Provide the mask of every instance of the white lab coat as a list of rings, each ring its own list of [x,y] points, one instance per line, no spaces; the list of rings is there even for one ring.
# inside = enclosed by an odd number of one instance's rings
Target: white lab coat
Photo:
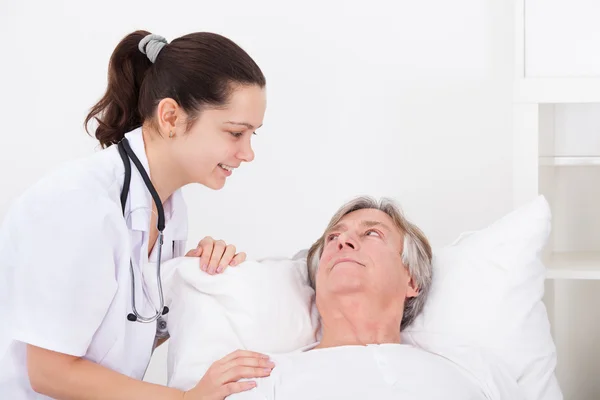
[[[31,390],[26,365],[26,343],[63,353],[82,357],[134,378],[142,379],[150,360],[155,339],[156,323],[129,322],[126,317],[132,310],[131,295],[130,257],[136,274],[136,307],[139,313],[146,316],[154,315],[155,310],[143,294],[141,271],[145,286],[158,306],[155,265],[149,264],[147,255],[152,199],[137,169],[132,163],[131,186],[123,217],[119,196],[123,185],[124,167],[116,146],[112,146],[86,159],[71,163],[44,178],[20,197],[5,218],[0,233],[0,300],[3,316],[0,326],[0,399],[47,399]],[[181,193],[177,190],[164,206],[166,223],[162,256],[163,261],[184,255],[187,235],[187,211]],[[141,128],[125,134],[134,152],[148,171]],[[149,261],[153,262],[159,245],[155,245]]]

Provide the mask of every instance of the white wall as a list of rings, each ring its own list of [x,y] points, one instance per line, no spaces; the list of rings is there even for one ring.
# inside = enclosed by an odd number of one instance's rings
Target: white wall
[[[0,113],[3,144],[0,148],[1,217],[15,196],[51,168],[68,159],[95,152],[95,142],[81,130],[86,111],[101,95],[105,86],[106,68],[111,51],[124,34],[136,29],[146,29],[171,39],[191,31],[204,30],[222,33],[242,45],[261,66],[268,80],[268,108],[264,124],[254,142],[257,160],[236,172],[222,191],[214,192],[198,187],[185,188],[191,216],[190,247],[207,234],[227,240],[254,257],[292,254],[312,243],[337,207],[356,194],[386,195],[398,200],[411,218],[423,228],[435,246],[447,244],[462,231],[480,228],[512,209],[512,109],[513,11],[511,2],[502,0],[344,1],[303,1],[292,4],[273,0],[212,2],[117,1],[89,2],[72,0],[41,2],[5,2],[0,13],[0,35],[3,39],[0,67]],[[148,380],[163,382],[165,348],[158,351],[148,373]]]

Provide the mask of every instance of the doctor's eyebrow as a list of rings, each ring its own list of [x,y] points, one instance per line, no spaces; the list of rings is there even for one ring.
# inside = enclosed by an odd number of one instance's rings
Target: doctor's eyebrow
[[[263,126],[262,124],[256,128],[251,124],[244,122],[226,121],[225,123],[237,125],[241,125],[247,127],[248,129],[255,130]]]

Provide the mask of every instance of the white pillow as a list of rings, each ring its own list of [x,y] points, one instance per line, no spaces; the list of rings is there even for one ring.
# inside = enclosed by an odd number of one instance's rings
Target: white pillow
[[[314,300],[314,292],[309,284],[305,259],[268,259],[257,261],[247,261],[236,267],[227,268],[224,273],[212,276],[200,270],[197,258],[182,257],[164,263],[164,271],[168,271],[164,279],[165,303],[170,309],[168,316],[170,339],[168,343],[168,385],[185,391],[195,386],[213,362],[238,349],[245,349],[266,353],[283,353],[292,351],[316,341],[320,324]]]
[[[529,400],[548,400],[563,399],[555,375],[556,353],[546,309],[542,300],[544,292],[545,268],[541,261],[541,252],[548,238],[551,228],[551,211],[543,195],[533,201],[512,212],[485,229],[463,235],[453,244],[434,252],[434,276],[428,300],[421,315],[403,333],[404,340],[418,345],[426,349],[436,347],[437,337],[443,340],[480,347],[491,353],[506,366],[523,391],[525,398]]]

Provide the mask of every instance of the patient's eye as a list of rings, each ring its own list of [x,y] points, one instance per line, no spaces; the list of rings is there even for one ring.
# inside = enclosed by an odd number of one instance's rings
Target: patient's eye
[[[330,234],[329,234],[326,239],[326,242],[329,242],[338,236],[340,234],[334,233]]]
[[[377,231],[372,229],[370,229],[365,232],[365,235],[370,236],[374,236],[379,237],[383,236]],[[376,235],[371,235],[374,234]]]

